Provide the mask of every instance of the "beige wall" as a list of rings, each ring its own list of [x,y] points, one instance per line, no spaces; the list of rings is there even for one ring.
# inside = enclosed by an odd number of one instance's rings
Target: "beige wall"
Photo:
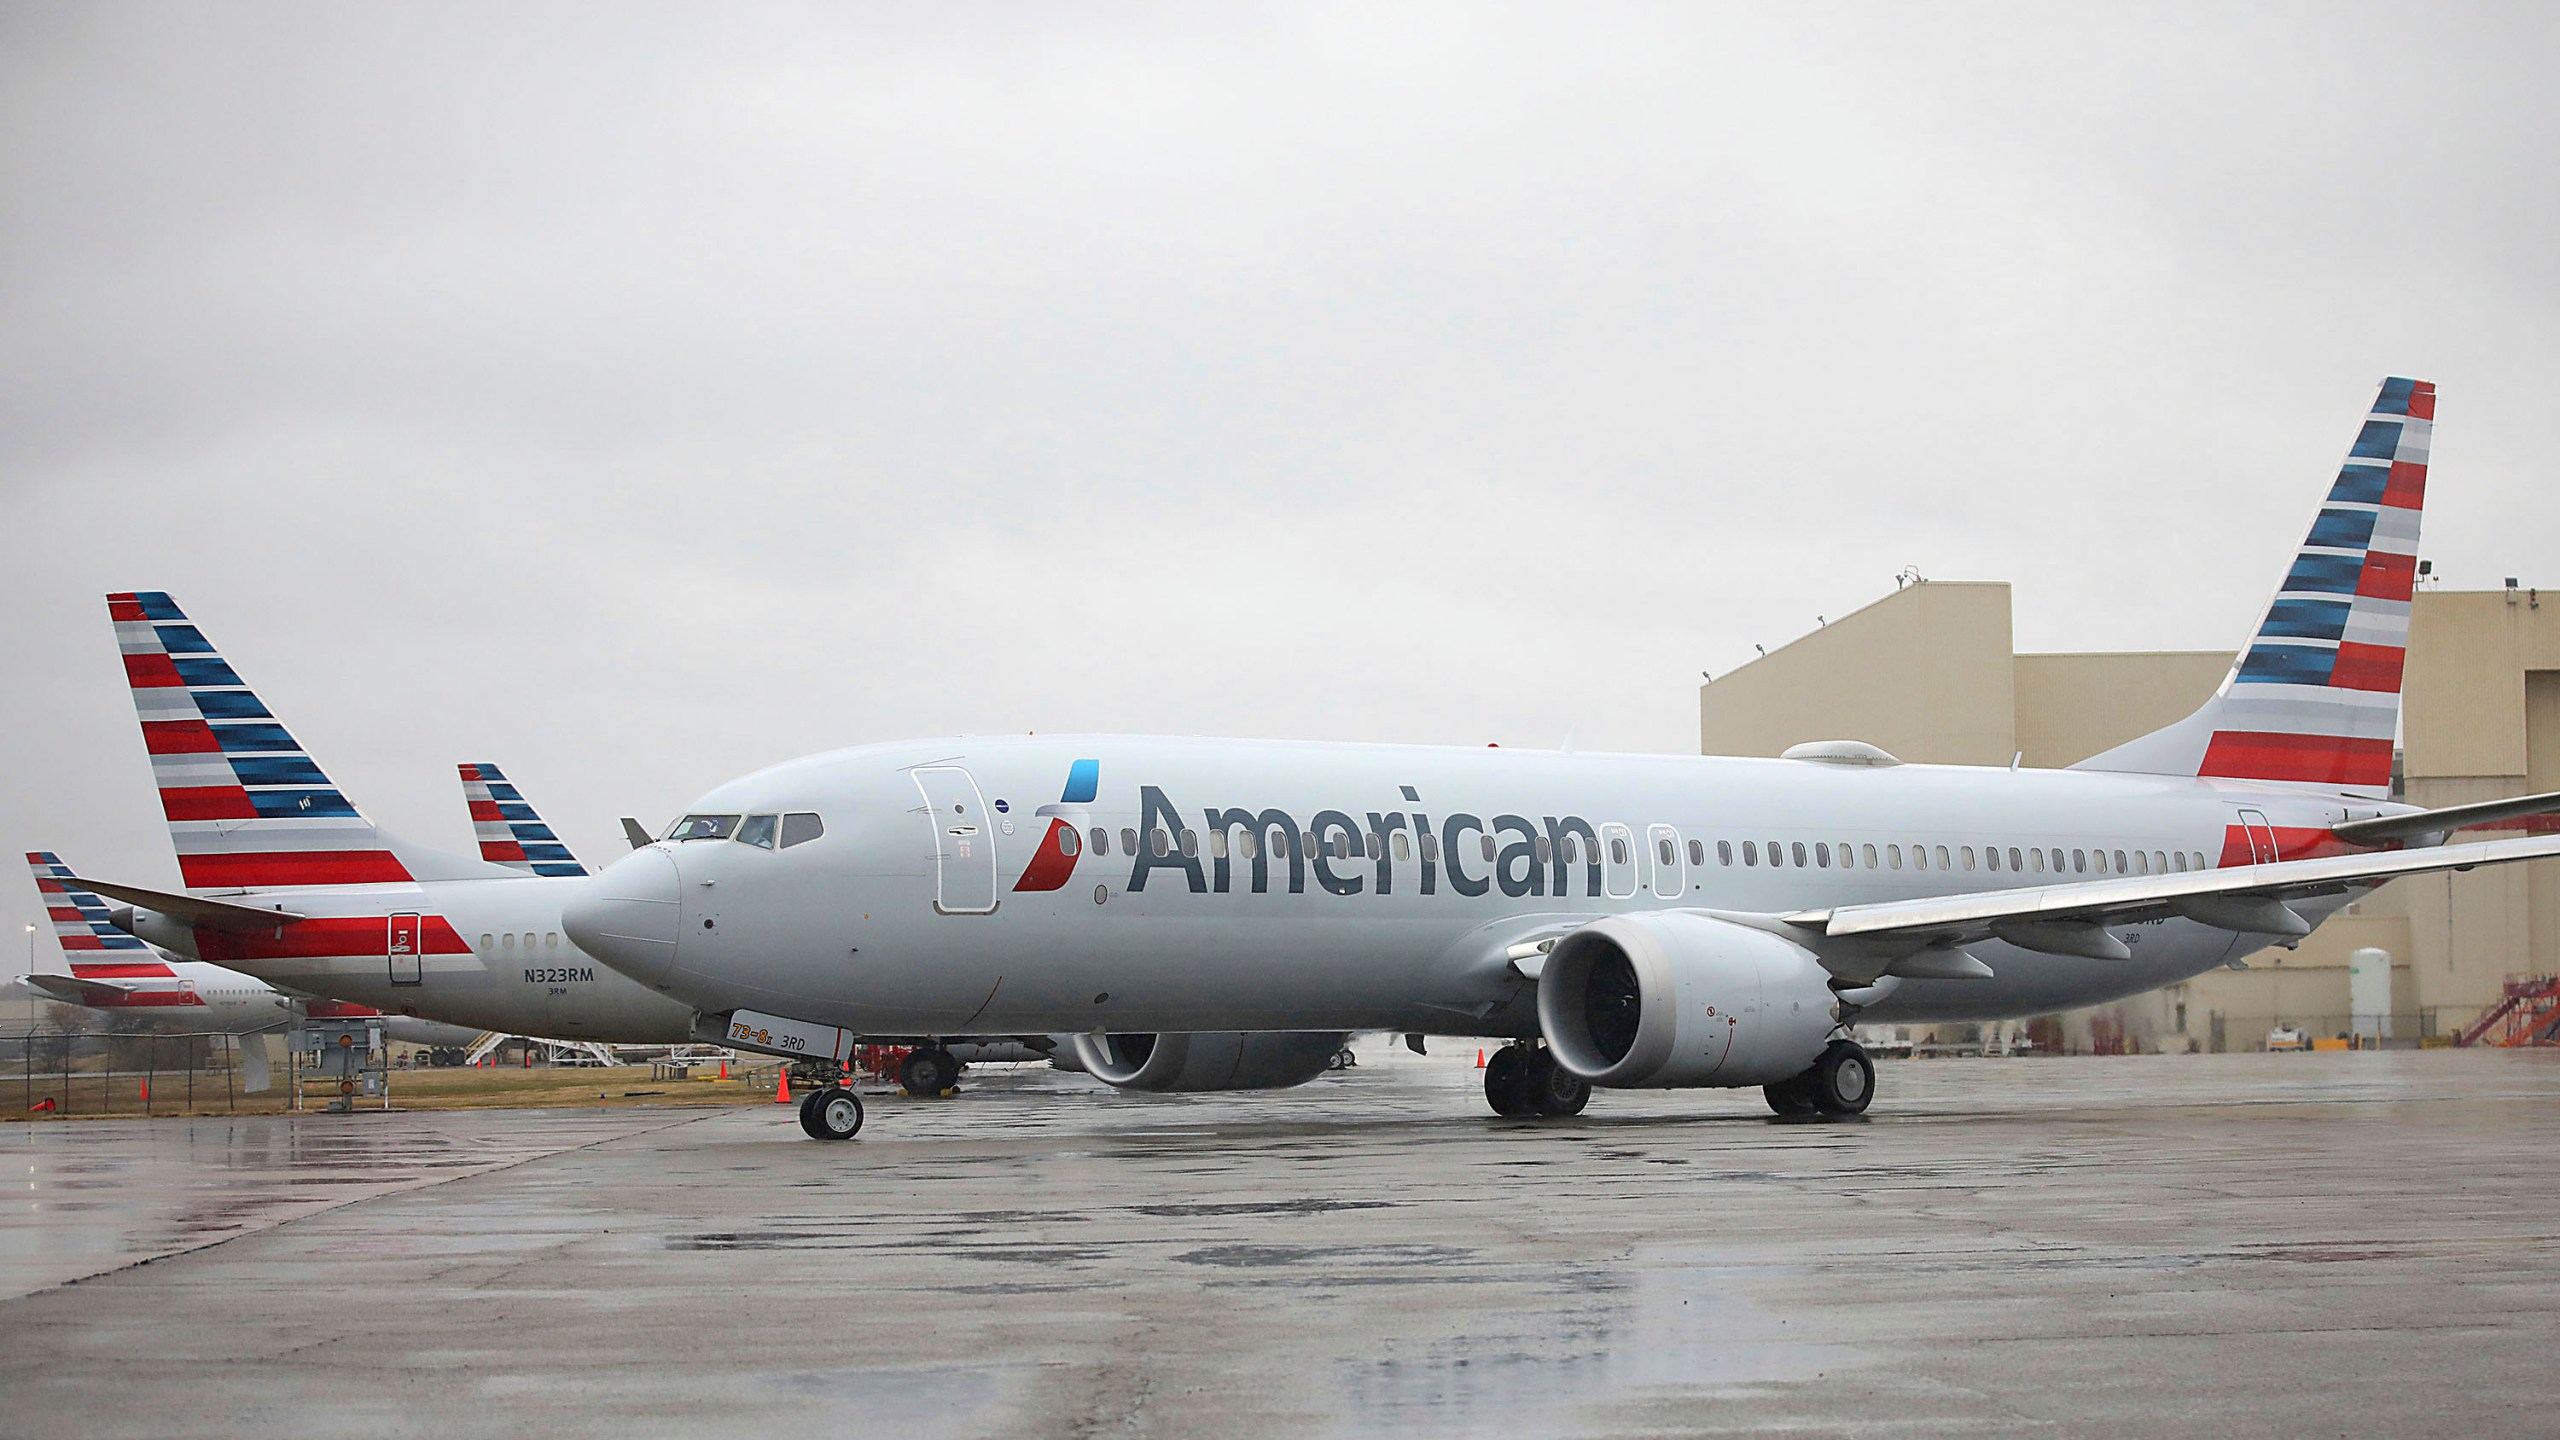
[[[1704,753],[1773,754],[1802,739],[1862,738],[1916,762],[2006,764],[2013,749],[2036,767],[2064,766],[2186,716],[2218,687],[2233,658],[2229,652],[2011,655],[2010,589],[2000,584],[1935,582],[1901,591],[1701,689],[1701,734]],[[2224,1014],[2227,1044],[2248,1049],[2277,1021],[2336,1028],[2348,1012],[2347,956],[2358,947],[2377,945],[2395,956],[2395,1030],[2405,1038],[2433,1011],[2439,1031],[2455,1031],[2497,998],[2508,974],[2560,972],[2560,864],[2501,867],[2397,881],[2333,919],[2294,951],[2261,953],[2246,971],[2220,971],[2110,1009],[2158,1049],[2205,1043],[2212,1013]],[[2416,596],[2403,705],[2406,799],[2439,805],[2560,789],[2560,596],[2538,608],[2524,593],[2428,591]],[[2187,1030],[2175,1029],[2178,1004],[2187,1006]],[[2086,1042],[2087,1014],[2069,1027]]]
[[[2015,657],[2016,738],[2026,766],[2061,768],[2186,717],[2212,696],[2229,670],[2234,656],[2226,651],[2022,654]]]
[[[1932,582],[1913,585],[1813,632],[1700,688],[1702,753],[1772,757],[1798,742],[1826,739],[1861,739],[1911,761],[2006,765],[2013,754],[2014,708],[2009,586],[2004,583]]]

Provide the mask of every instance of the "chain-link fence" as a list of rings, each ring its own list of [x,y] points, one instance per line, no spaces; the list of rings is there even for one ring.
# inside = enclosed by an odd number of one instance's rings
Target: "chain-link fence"
[[[288,1051],[280,1032],[245,1036],[211,1032],[95,1031],[53,1028],[36,1028],[0,1035],[0,1096],[15,1091],[14,1118],[203,1113],[273,1113],[289,1109],[292,1075],[299,1058]]]

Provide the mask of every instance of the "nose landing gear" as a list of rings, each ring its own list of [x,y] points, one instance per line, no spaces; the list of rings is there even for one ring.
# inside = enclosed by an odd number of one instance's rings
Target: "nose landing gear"
[[[1484,1087],[1488,1103],[1499,1116],[1559,1118],[1581,1113],[1590,1098],[1591,1085],[1557,1063],[1550,1050],[1538,1045],[1517,1043],[1500,1048],[1486,1065]]]
[[[828,1086],[812,1093],[800,1103],[799,1118],[803,1131],[813,1138],[823,1140],[850,1140],[860,1131],[864,1118],[863,1106],[855,1092],[840,1086]]]

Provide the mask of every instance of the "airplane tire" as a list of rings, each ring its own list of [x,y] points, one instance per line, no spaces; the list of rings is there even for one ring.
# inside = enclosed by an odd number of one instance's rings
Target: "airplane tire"
[[[819,1140],[850,1140],[860,1131],[864,1118],[862,1106],[857,1094],[841,1087],[832,1086],[819,1090],[804,1101],[801,1110],[801,1123],[805,1133]]]
[[[1826,1117],[1844,1118],[1864,1113],[1873,1098],[1875,1083],[1873,1063],[1863,1048],[1852,1041],[1842,1040],[1833,1042],[1799,1082],[1808,1093],[1814,1108]]]
[[[921,1098],[935,1097],[952,1088],[956,1081],[959,1067],[955,1057],[947,1050],[934,1047],[912,1051],[900,1066],[899,1084],[907,1094]]]
[[[1587,1105],[1592,1092],[1589,1082],[1567,1070],[1556,1061],[1551,1050],[1539,1049],[1529,1063],[1528,1093],[1533,1114],[1548,1118],[1561,1118],[1580,1114]]]
[[[1809,1073],[1763,1087],[1764,1099],[1775,1115],[1790,1118],[1809,1116],[1819,1113],[1807,1083]]]
[[[1526,1046],[1506,1045],[1495,1052],[1487,1065],[1483,1084],[1487,1101],[1496,1114],[1508,1117],[1523,1117],[1535,1114],[1531,1052]]]

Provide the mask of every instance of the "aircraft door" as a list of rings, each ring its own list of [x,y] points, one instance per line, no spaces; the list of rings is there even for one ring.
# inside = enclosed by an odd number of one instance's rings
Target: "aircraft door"
[[[1653,882],[1652,889],[1656,898],[1679,899],[1685,892],[1685,874],[1679,833],[1670,825],[1653,825],[1648,830],[1648,847],[1651,852]]]
[[[389,916],[387,942],[388,978],[391,985],[421,985],[423,976],[421,915],[414,913],[402,913]]]
[[[1634,851],[1635,840],[1630,827],[1610,821],[1600,827],[1605,892],[1611,898],[1623,899],[1634,897],[1639,887],[1638,870]]]
[[[948,766],[918,768],[912,773],[925,802],[924,809],[932,829],[936,848],[936,912],[947,915],[992,913],[997,907],[997,864],[994,830],[987,820],[978,787],[966,769]]]
[[[2269,863],[2278,859],[2278,848],[2272,828],[2265,814],[2259,810],[2243,808],[2237,814],[2246,835],[2252,863]]]

